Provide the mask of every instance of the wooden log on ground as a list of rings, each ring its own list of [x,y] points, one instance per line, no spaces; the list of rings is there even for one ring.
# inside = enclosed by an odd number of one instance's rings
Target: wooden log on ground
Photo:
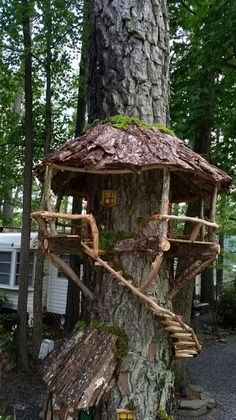
[[[47,384],[49,389],[57,398],[62,403],[77,410],[80,410],[97,405],[101,398],[108,388],[113,377],[117,362],[116,352],[117,354],[116,344],[117,336],[103,332],[100,332],[95,329],[88,329],[82,335],[81,331],[75,331],[54,349],[43,362],[41,369],[42,375],[44,380]]]

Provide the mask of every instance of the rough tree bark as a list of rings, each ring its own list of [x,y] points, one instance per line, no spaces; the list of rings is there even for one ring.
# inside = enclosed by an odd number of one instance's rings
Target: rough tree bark
[[[159,121],[165,124],[168,113],[169,74],[169,62],[168,15],[166,0],[139,0],[121,0],[113,3],[108,0],[91,1],[91,18],[90,33],[91,41],[89,53],[89,107],[89,120],[102,119],[110,115],[119,114],[126,114],[140,118],[147,122]]]
[[[21,245],[20,268],[19,278],[20,277],[18,300],[17,317],[18,317],[17,334],[17,349],[18,363],[21,368],[26,369],[28,368],[28,355],[26,329],[27,327],[27,306],[28,290],[29,268],[29,251],[31,224],[31,220],[30,216],[31,210],[32,169],[33,143],[33,126],[32,103],[32,68],[31,45],[30,11],[30,7],[27,0],[21,0],[22,12],[22,18],[24,42],[24,70],[25,102],[25,119],[24,123],[25,137],[25,157],[23,189],[23,205],[22,228]]]
[[[166,1],[136,1],[132,0],[115,2],[104,0],[98,2],[94,0],[91,4],[91,16],[89,80],[89,121],[104,118],[109,115],[122,114],[138,117],[148,122],[160,121],[166,123],[168,108],[168,19]],[[154,420],[157,416],[157,409],[159,405],[167,411],[171,411],[173,384],[171,352],[167,336],[160,324],[142,303],[123,287],[117,284],[112,277],[101,268],[95,267],[87,260],[85,268],[85,280],[95,293],[95,302],[83,301],[83,314],[85,319],[94,319],[119,325],[125,330],[129,340],[129,351],[122,363],[118,381],[109,398],[93,411],[93,420],[115,420],[116,416],[115,412],[117,407],[134,406],[137,420]],[[148,236],[151,231],[140,231],[137,221],[138,217],[160,212],[163,172],[159,170],[140,174],[104,177],[98,175],[91,184],[90,207],[88,211],[93,213],[99,222],[99,226],[103,226],[108,230],[132,232]],[[115,263],[138,285],[150,270],[152,258],[135,252],[131,255],[117,256]],[[164,296],[169,286],[169,273],[166,261],[164,261],[151,289],[156,296],[165,304]],[[118,204],[112,209],[105,210],[101,206],[101,189],[113,188],[118,191]],[[157,222],[153,222],[150,226],[157,232]]]

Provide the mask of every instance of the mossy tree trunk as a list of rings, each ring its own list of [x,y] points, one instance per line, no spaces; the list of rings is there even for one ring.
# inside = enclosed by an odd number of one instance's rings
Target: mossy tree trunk
[[[86,319],[95,319],[105,323],[109,323],[121,326],[127,334],[129,342],[128,353],[121,365],[117,383],[110,396],[99,408],[94,410],[94,420],[115,420],[115,411],[117,407],[135,406],[137,420],[156,419],[157,408],[160,406],[167,411],[171,411],[173,386],[172,363],[172,348],[158,318],[154,317],[148,308],[126,289],[100,267],[92,267],[88,261],[85,270],[86,282],[95,294],[95,302],[84,302],[83,312],[87,314]],[[135,237],[162,235],[162,226],[154,221],[149,228],[141,229],[138,223],[138,217],[160,212],[160,199],[162,191],[163,171],[148,171],[137,175],[127,175],[106,177],[102,176],[91,179],[91,211],[99,222],[99,226],[112,231],[124,231]],[[122,270],[124,275],[132,280],[133,284],[138,287],[149,271],[154,257],[143,253],[130,253],[116,254],[113,261],[117,270]],[[153,284],[149,289],[149,293],[160,299],[160,304],[166,306],[165,296],[169,287],[169,266],[165,260]],[[109,185],[118,192],[118,204],[111,209],[104,209],[101,204],[101,191]]]
[[[89,120],[102,119],[110,115],[123,114],[140,118],[147,122],[161,122],[165,124],[168,118],[168,91],[169,87],[168,70],[169,55],[168,36],[168,21],[166,1],[152,0],[137,2],[133,0],[114,2],[107,0],[91,1],[91,27],[90,32],[88,100]],[[93,413],[94,420],[116,420],[116,408],[131,406],[135,408],[137,420],[156,420],[158,406],[170,412],[172,404],[173,383],[172,366],[172,352],[167,336],[158,319],[153,317],[148,308],[100,267],[94,266],[88,259],[85,266],[85,280],[95,295],[95,301],[91,302],[83,301],[83,315],[86,320],[95,319],[121,326],[125,331],[129,340],[129,351],[122,363],[116,384],[111,393]],[[100,229],[129,232],[141,236],[157,235],[161,225],[151,224],[150,230],[141,230],[138,224],[138,217],[158,213],[161,205],[163,171],[148,171],[140,174],[105,176],[91,176],[91,191],[89,212],[94,213]],[[115,265],[137,286],[148,273],[153,259],[146,254],[118,254],[114,258]],[[149,291],[159,298],[162,304],[166,305],[164,297],[169,288],[169,264],[164,260],[159,273]],[[101,203],[102,189],[115,189],[118,194],[118,202],[116,206],[106,210]]]

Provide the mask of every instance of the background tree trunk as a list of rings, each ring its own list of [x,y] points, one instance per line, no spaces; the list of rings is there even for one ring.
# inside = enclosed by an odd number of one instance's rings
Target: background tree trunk
[[[212,74],[202,74],[200,81],[201,91],[203,96],[200,95],[199,112],[195,117],[196,118],[193,123],[195,123],[193,141],[192,147],[194,151],[202,155],[209,160],[210,147],[211,143],[211,132],[213,113],[213,84],[214,80]],[[176,313],[183,316],[184,321],[189,324],[191,317],[191,312],[194,290],[194,280],[193,280],[183,288],[178,294],[174,300],[173,304]],[[209,268],[201,275],[202,279],[201,283],[203,292],[201,299],[205,302],[209,302],[209,300],[213,295],[213,272],[211,268]],[[178,389],[180,385],[185,384],[187,380],[186,371],[186,360],[176,360],[175,366],[176,388]],[[199,214],[199,203],[193,203],[188,206],[187,214],[190,216],[195,216]],[[184,261],[181,263],[183,268]],[[188,225],[184,228],[188,229]]]
[[[79,79],[79,84],[77,104],[76,126],[75,133],[75,137],[82,133],[85,125],[87,96],[87,83],[88,61],[88,50],[89,28],[89,0],[84,0],[83,15],[83,20],[82,43],[80,66]],[[68,332],[72,330],[78,320],[80,313],[80,308],[81,292],[75,283],[68,278],[68,285],[66,309],[64,329]],[[82,199],[79,197],[73,197],[72,213],[80,213],[82,209]],[[81,274],[77,261],[78,257],[74,255],[70,255],[70,265],[76,273],[79,278]]]
[[[47,45],[45,66],[46,72],[45,119],[45,127],[44,150],[44,157],[48,152],[49,154],[52,137],[52,50],[52,19],[51,4],[50,0],[45,1],[47,2],[43,2],[44,22],[46,30],[46,45]],[[37,257],[35,270],[34,287],[33,316],[32,352],[33,358],[36,362],[38,359],[40,345],[42,338],[42,305],[43,283],[45,255],[39,248],[37,252]]]
[[[88,97],[89,120],[100,119],[116,114],[126,114],[143,119],[147,122],[160,121],[166,123],[168,111],[168,67],[169,59],[167,6],[165,1],[156,0],[135,2],[131,0],[113,3],[107,0],[97,1],[93,0],[91,4]],[[171,352],[167,336],[159,322],[141,302],[100,268],[93,267],[87,259],[85,267],[85,280],[95,295],[94,303],[83,300],[83,316],[85,320],[94,319],[118,325],[124,329],[129,339],[129,351],[121,366],[118,381],[109,398],[93,411],[93,420],[115,420],[116,416],[115,412],[117,407],[134,406],[137,420],[156,419],[158,405],[170,412],[172,404],[173,381]],[[91,177],[90,211],[94,214],[100,225],[111,231],[125,231],[145,235],[139,229],[137,222],[138,217],[159,212],[163,177],[163,171],[153,171],[135,175]],[[148,272],[152,261],[150,257],[134,253],[116,256],[115,262],[127,276],[132,278],[136,286]],[[165,260],[152,287],[152,292],[165,304],[164,296],[169,287],[169,268]],[[106,210],[102,208],[100,199],[102,188],[112,188],[118,191],[118,203],[114,208]],[[154,232],[157,234],[157,225]]]
[[[17,349],[18,363],[21,368],[26,369],[28,368],[27,330],[27,306],[28,290],[29,268],[29,250],[31,226],[31,220],[30,216],[31,212],[32,169],[33,143],[33,126],[32,103],[32,68],[31,45],[30,11],[30,7],[27,0],[22,0],[22,18],[24,41],[24,67],[25,89],[25,119],[24,123],[25,137],[25,157],[23,189],[23,208],[22,225],[21,248],[19,282],[18,306],[17,313],[18,318],[17,335]]]

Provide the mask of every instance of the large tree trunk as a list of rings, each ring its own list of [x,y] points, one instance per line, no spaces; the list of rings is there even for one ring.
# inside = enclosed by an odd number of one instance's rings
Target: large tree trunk
[[[121,326],[127,334],[129,342],[129,351],[121,366],[118,382],[109,399],[97,409],[94,409],[94,420],[115,420],[115,408],[134,404],[137,420],[142,420],[146,418],[155,419],[158,406],[170,411],[172,402],[172,354],[171,347],[166,334],[157,318],[153,316],[146,306],[135,297],[125,288],[117,284],[116,280],[100,268],[93,268],[87,262],[85,280],[95,294],[95,302],[84,302],[84,311],[86,318],[95,319],[103,322]],[[158,234],[158,226],[155,222],[150,230],[142,231],[137,223],[138,217],[160,212],[160,201],[156,199],[161,196],[163,175],[162,171],[152,171],[137,175],[113,176],[108,179],[104,177],[99,177],[91,192],[91,210],[95,216],[99,214],[100,218],[99,223],[109,230],[131,232],[131,234],[148,235]],[[123,272],[127,278],[132,278],[134,286],[139,286],[142,279],[146,277],[150,269],[152,258],[135,252],[130,254],[125,253],[115,257],[115,263]],[[169,287],[169,268],[165,260],[150,290],[165,306],[165,296]],[[101,217],[102,209],[98,207],[98,198],[107,183],[119,192],[119,204],[112,209],[106,211]]]
[[[32,68],[31,45],[30,14],[30,7],[27,0],[22,0],[22,17],[24,40],[24,67],[25,89],[25,149],[25,157],[23,191],[23,205],[22,228],[21,245],[20,268],[19,278],[20,277],[18,300],[17,317],[18,315],[17,338],[17,349],[18,363],[21,368],[27,369],[28,367],[27,331],[26,333],[27,323],[27,306],[28,290],[29,268],[29,251],[31,224],[31,220],[30,216],[31,212],[32,169],[33,149],[33,128],[32,105]]]
[[[107,0],[91,0],[91,16],[89,62],[89,120],[102,119],[110,115],[125,114],[140,118],[147,122],[159,121],[165,124],[168,112],[169,76],[169,51],[167,2],[163,0],[120,0],[114,3]]]
[[[106,0],[97,1],[93,0],[91,4],[91,19],[89,75],[89,120],[100,119],[116,114],[126,114],[143,119],[147,122],[159,121],[166,123],[168,107],[168,22],[166,1],[136,1],[132,0],[113,2]],[[100,267],[95,267],[87,260],[85,268],[85,279],[95,295],[94,303],[83,301],[83,315],[86,320],[95,319],[117,325],[124,329],[129,339],[128,353],[121,365],[118,380],[109,398],[93,411],[94,420],[115,420],[117,407],[134,406],[137,420],[156,420],[158,406],[170,412],[172,403],[173,380],[172,369],[172,355],[167,336],[157,318],[153,317],[147,307],[122,286],[118,285],[114,278]],[[112,176],[99,176],[91,182],[90,211],[94,214],[99,224],[99,228],[103,227],[108,230],[130,232],[141,235],[146,235],[139,227],[137,221],[138,217],[160,212],[163,171],[156,171],[132,175]],[[151,265],[152,258],[136,253],[115,256],[115,264],[122,269],[126,277],[132,277],[134,285],[139,285],[142,279],[147,275]],[[167,263],[164,259],[159,274],[153,282],[152,291],[165,306],[164,296],[169,287],[169,272]],[[104,210],[100,204],[101,189],[114,188],[118,193],[118,204],[111,209]],[[155,236],[158,228],[154,223]],[[146,231],[147,235],[154,233]]]

